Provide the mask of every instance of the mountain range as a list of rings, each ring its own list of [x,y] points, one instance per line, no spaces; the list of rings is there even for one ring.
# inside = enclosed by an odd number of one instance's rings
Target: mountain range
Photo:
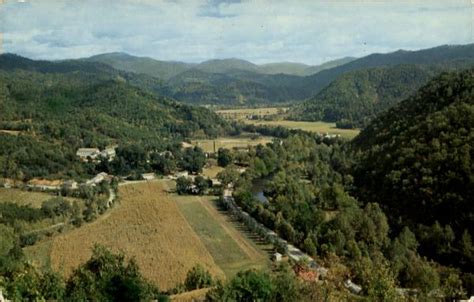
[[[411,71],[423,69],[430,75],[419,78],[420,73],[413,73],[408,78],[412,77],[416,85],[409,84],[406,88],[406,92],[399,96],[385,95],[370,96],[372,102],[376,99],[377,104],[393,104],[413,92],[428,80],[443,70],[459,69],[470,66],[474,61],[474,44],[468,45],[447,45],[415,51],[401,50],[384,54],[373,54],[360,58],[349,57],[327,62],[318,66],[310,66],[305,64],[281,62],[259,65],[243,60],[233,58],[208,60],[201,63],[189,63],[170,61],[161,61],[150,58],[133,56],[122,53],[113,53],[103,54],[83,59],[89,62],[100,62],[120,70],[153,77],[146,80],[148,90],[191,104],[230,106],[253,106],[283,104],[291,105],[306,100],[308,111],[303,104],[295,113],[303,111],[308,113],[299,117],[300,119],[313,120],[322,118],[316,111],[324,110],[325,106],[321,99],[327,99],[331,94],[331,103],[346,96],[355,99],[345,91],[340,91],[341,95],[335,92],[335,84],[330,94],[326,91],[320,95],[331,83],[347,73],[355,72],[351,75],[354,79],[344,78],[345,82],[352,81],[347,85],[357,86],[356,81],[360,81],[360,75],[356,72],[374,68],[385,68],[387,77],[392,67],[400,69],[399,65],[418,65]],[[364,123],[357,117],[354,126],[360,127]],[[365,86],[374,86],[370,76]],[[375,113],[390,106],[383,105],[374,111]],[[394,77],[395,82],[403,82],[403,79]],[[341,118],[352,120],[350,116],[342,115]],[[336,105],[345,105],[347,100]],[[334,118],[322,120],[334,121]],[[407,70],[402,74],[405,78]]]

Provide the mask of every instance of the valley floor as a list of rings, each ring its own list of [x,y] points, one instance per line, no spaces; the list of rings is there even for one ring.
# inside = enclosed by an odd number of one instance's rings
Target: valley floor
[[[174,185],[170,180],[158,180],[129,184],[119,188],[119,202],[108,214],[100,217],[93,222],[30,247],[27,252],[32,258],[41,257],[43,262],[50,262],[53,269],[67,275],[76,267],[91,256],[91,248],[96,242],[117,251],[123,251],[127,256],[135,258],[144,276],[155,283],[163,290],[172,288],[184,280],[188,271],[198,263],[202,265],[218,278],[232,277],[239,270],[252,267],[263,268],[269,264],[269,257],[264,249],[269,247],[255,244],[248,236],[241,232],[243,228],[219,211],[213,197],[179,196],[169,191]]]

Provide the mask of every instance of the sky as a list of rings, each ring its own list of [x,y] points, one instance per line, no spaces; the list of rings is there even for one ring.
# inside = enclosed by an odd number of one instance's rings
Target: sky
[[[474,43],[474,0],[415,0],[409,1],[383,0],[361,1],[275,0],[246,1],[230,0],[185,0],[181,1],[157,0],[0,0],[0,30],[3,34],[3,52],[10,52],[36,59],[52,59],[79,58],[107,52],[121,52],[163,60],[194,62],[220,58],[241,58],[258,64],[283,61],[316,64],[347,56],[361,57],[373,53],[385,53],[400,49],[413,50],[432,47],[445,44],[465,44]]]

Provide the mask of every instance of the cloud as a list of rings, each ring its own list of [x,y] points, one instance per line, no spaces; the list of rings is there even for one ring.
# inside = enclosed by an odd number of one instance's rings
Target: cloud
[[[0,9],[0,29],[4,34],[4,50],[34,58],[49,59],[77,58],[105,52],[120,51],[142,56],[148,56],[163,60],[178,60],[194,62],[215,58],[236,57],[259,63],[278,61],[292,61],[314,64],[345,56],[361,56],[376,52],[386,52],[401,49],[419,49],[445,44],[465,44],[474,42],[472,34],[472,9],[469,1],[340,1],[282,0],[278,1],[262,0],[237,1],[159,0],[117,0],[113,1],[97,0],[71,1],[63,0],[27,0],[23,4],[13,0],[8,0]]]

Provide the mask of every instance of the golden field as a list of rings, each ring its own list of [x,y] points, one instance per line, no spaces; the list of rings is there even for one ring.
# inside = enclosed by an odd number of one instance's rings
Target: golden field
[[[279,126],[292,129],[298,129],[310,132],[314,132],[322,134],[337,134],[343,137],[348,138],[354,138],[361,130],[355,129],[342,129],[336,128],[335,123],[330,123],[318,121],[318,122],[293,121],[285,120],[266,121],[264,120],[244,120],[245,123],[250,124],[258,125]]]
[[[264,145],[272,141],[271,137],[264,136],[260,136],[255,138],[249,135],[242,135],[237,137],[220,137],[216,139],[209,139],[193,140],[192,144],[201,148],[206,152],[214,152],[214,141],[215,143],[215,149],[216,153],[219,148],[224,148],[231,149],[235,147],[242,148],[242,147],[253,146],[260,144]]]
[[[184,281],[187,271],[199,262],[215,276],[224,277],[222,270],[217,265],[203,243],[190,226],[168,193],[168,181],[154,181],[123,186],[119,188],[120,205],[98,220],[55,238],[51,248],[51,264],[54,270],[62,272],[66,275],[70,274],[72,270],[91,256],[91,248],[95,243],[99,243],[116,251],[123,251],[127,256],[135,258],[144,276],[164,290],[171,288]]]

